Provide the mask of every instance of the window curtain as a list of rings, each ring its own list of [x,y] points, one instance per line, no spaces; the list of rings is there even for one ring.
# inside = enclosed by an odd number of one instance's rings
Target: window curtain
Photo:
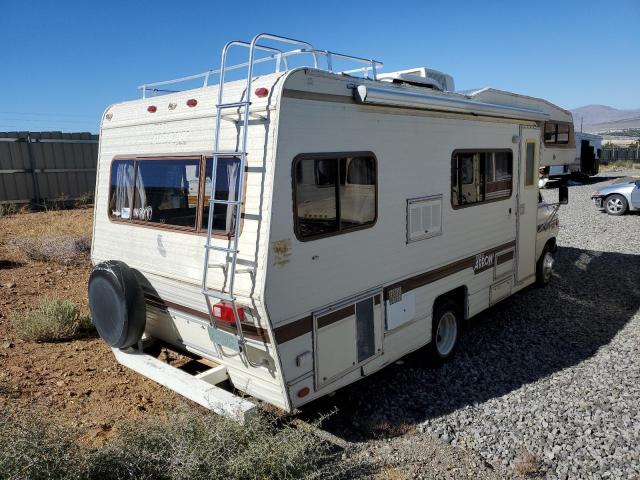
[[[132,188],[133,168],[133,164],[128,162],[122,162],[117,166],[116,177],[116,186],[114,212],[118,212],[119,216],[124,219],[130,218],[130,210],[132,203],[132,197],[133,193]]]

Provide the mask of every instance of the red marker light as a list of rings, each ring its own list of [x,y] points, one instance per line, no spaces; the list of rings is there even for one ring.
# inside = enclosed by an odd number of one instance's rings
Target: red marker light
[[[190,99],[185,103],[190,107],[195,107],[197,104],[198,103],[196,99]]]
[[[150,113],[155,113],[157,111],[157,107],[153,105],[149,105],[151,106],[148,106],[147,111]]]
[[[213,317],[217,319],[228,323],[235,324],[235,318],[232,305],[225,302],[221,302],[212,306],[212,311]],[[245,320],[244,309],[241,307],[237,307],[237,311],[240,322],[241,321]]]
[[[254,93],[257,97],[262,98],[266,97],[268,95],[269,91],[267,88],[261,87],[262,88],[257,88]]]
[[[304,397],[310,393],[310,391],[309,387],[304,387],[297,392],[297,396],[300,398]]]

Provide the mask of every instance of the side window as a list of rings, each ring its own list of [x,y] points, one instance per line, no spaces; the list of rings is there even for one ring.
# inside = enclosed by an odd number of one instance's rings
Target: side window
[[[571,124],[550,121],[545,123],[544,130],[544,142],[548,145],[566,145],[571,143],[570,139],[573,132],[573,128]]]
[[[217,163],[215,180],[216,184],[216,200],[229,201],[238,201],[240,182],[240,162],[238,158],[233,157],[231,158],[218,158]],[[235,208],[231,205],[216,203],[214,206],[214,213],[212,221],[212,231],[220,233],[230,234],[233,233]],[[208,227],[208,220],[212,187],[213,158],[207,158],[206,162],[204,204],[201,227],[205,231]]]
[[[512,189],[512,164],[510,152],[500,151],[502,152],[491,152],[486,154],[486,183],[485,196],[487,200],[506,197],[510,197]]]
[[[452,158],[452,168],[451,203],[454,208],[507,198],[512,195],[513,171],[513,158],[511,150],[488,151],[454,151]]]
[[[319,237],[342,233],[366,227],[375,223],[376,215],[377,175],[375,158],[371,155],[338,154],[315,159],[313,155],[302,155],[294,160],[294,211],[296,235],[302,240],[308,240]]]
[[[526,142],[525,175],[525,186],[532,186],[534,183],[535,153],[536,153],[536,142]]]
[[[545,143],[555,144],[557,140],[557,123],[553,122],[546,122],[544,132],[544,139]]]
[[[569,144],[570,126],[567,124],[558,124],[557,135],[557,140],[556,140],[558,144]]]

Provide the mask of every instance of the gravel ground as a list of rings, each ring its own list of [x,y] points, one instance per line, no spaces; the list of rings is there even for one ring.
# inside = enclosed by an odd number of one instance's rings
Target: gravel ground
[[[325,403],[340,409],[327,423],[326,429],[357,444],[355,458],[370,457],[372,462],[392,466],[406,476],[421,478],[482,478],[534,476],[549,478],[640,478],[640,214],[612,217],[596,210],[589,197],[594,190],[632,172],[603,174],[586,185],[570,186],[570,203],[560,209],[561,226],[554,278],[545,289],[528,288],[474,318],[468,325],[458,354],[453,362],[436,369],[423,367],[420,351],[375,375],[341,391]],[[542,191],[549,201],[558,195],[555,189]],[[438,456],[453,470],[436,466]],[[469,455],[461,460],[460,451]]]

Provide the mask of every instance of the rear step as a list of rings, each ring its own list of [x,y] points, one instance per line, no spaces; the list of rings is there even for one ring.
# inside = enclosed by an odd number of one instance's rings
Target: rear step
[[[119,363],[166,387],[216,413],[220,415],[232,418],[243,424],[257,412],[257,406],[249,401],[215,385],[228,378],[225,366],[219,365],[194,376],[157,359],[134,348],[123,350],[113,348],[114,355]]]

